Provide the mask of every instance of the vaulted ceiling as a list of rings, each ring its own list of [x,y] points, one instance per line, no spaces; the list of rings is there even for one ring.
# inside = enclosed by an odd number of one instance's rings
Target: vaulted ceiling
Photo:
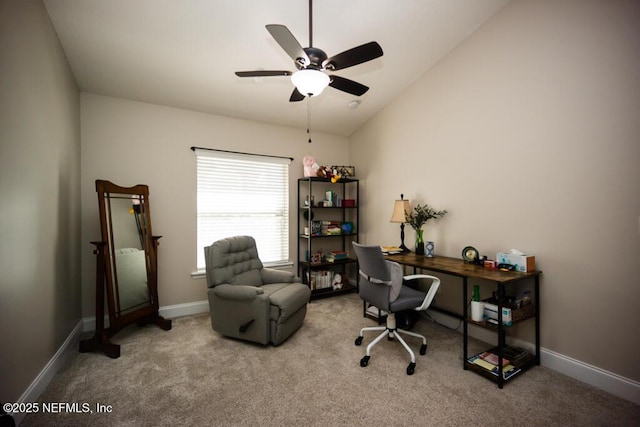
[[[251,70],[295,70],[293,61],[264,28],[268,24],[284,24],[303,46],[307,48],[309,39],[308,0],[45,0],[45,4],[81,90],[87,92],[305,129],[309,117],[313,130],[348,136],[402,92],[506,4],[510,0],[316,0],[313,4],[313,45],[322,49],[330,56],[364,43],[377,40],[385,54],[380,58],[333,73],[371,87],[361,98],[329,87],[319,96],[296,103],[288,102],[293,86],[289,77],[239,78],[233,72]],[[347,105],[355,99],[362,102],[353,110]]]

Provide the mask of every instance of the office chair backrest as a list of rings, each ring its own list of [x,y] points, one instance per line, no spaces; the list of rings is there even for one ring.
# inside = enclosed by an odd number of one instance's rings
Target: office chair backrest
[[[353,247],[359,263],[360,274],[364,280],[359,285],[359,293],[362,299],[372,304],[381,309],[388,310],[389,304],[398,298],[402,284],[403,271],[401,266],[396,263],[388,261],[384,258],[380,246],[374,245],[361,245],[357,243],[353,243]]]

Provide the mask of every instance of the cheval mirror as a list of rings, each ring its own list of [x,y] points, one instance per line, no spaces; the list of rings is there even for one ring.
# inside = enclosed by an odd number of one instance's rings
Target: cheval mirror
[[[97,256],[96,283],[96,328],[93,338],[80,342],[80,352],[100,351],[112,358],[120,357],[120,346],[109,341],[111,337],[125,327],[133,323],[140,325],[152,323],[165,330],[171,330],[171,321],[160,317],[157,286],[157,252],[159,236],[152,236],[148,188],[145,184],[131,187],[121,187],[108,181],[96,180],[96,188],[98,199],[102,241],[92,243],[95,247],[94,252]],[[105,294],[109,318],[109,327],[104,326]]]

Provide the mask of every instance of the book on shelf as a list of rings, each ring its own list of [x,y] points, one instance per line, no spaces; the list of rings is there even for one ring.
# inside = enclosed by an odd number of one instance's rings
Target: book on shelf
[[[332,287],[332,272],[327,270],[308,271],[310,288],[312,290],[317,290],[324,289]]]
[[[338,221],[322,221],[321,229],[321,233],[324,235],[338,235],[342,234],[341,223]]]
[[[346,260],[348,257],[348,252],[342,251],[332,251],[327,254],[325,258],[327,262],[333,262],[342,260]]]
[[[383,253],[388,255],[395,254],[403,253],[403,251],[400,247],[394,246],[382,246],[381,249]]]
[[[489,372],[495,376],[499,376],[498,375],[499,370],[497,365],[490,362],[481,356],[485,353],[480,353],[475,355],[468,359],[468,362],[480,367],[484,369]],[[511,377],[522,370],[511,364],[503,364],[502,373],[505,380]]]
[[[485,352],[480,354],[480,358],[492,364],[497,366],[498,364],[499,359],[498,355],[492,352],[488,351]],[[503,357],[503,366],[509,365],[510,361],[507,359]]]
[[[534,358],[534,355],[527,350],[519,347],[511,346],[505,346],[502,350],[503,360],[508,359],[513,366],[519,367],[523,366]],[[488,350],[488,352],[492,353],[497,354],[498,350],[498,347],[495,347]]]

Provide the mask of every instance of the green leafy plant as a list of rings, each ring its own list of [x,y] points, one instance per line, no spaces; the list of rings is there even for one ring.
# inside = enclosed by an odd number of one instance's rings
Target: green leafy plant
[[[423,226],[428,220],[440,218],[448,213],[447,210],[442,210],[438,211],[434,209],[427,204],[423,205],[417,204],[411,212],[405,212],[405,219],[406,223],[410,225],[415,231],[421,230]]]

